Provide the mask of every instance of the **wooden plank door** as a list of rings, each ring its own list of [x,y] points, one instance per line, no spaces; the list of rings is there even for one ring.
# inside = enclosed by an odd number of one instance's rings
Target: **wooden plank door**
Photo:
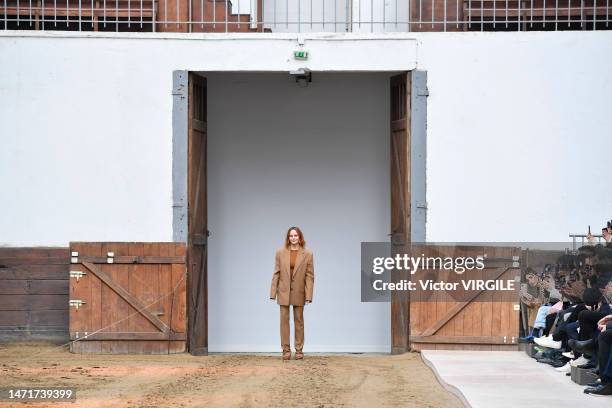
[[[411,204],[410,187],[410,145],[410,73],[406,72],[390,78],[390,157],[391,225],[391,256],[402,252],[404,247],[410,243],[411,235],[410,208]],[[392,291],[391,304],[391,352],[395,354],[409,351],[409,342],[408,344],[410,316],[409,299],[409,291]],[[403,279],[409,279],[409,273],[405,271],[393,271],[391,277],[394,282]]]
[[[128,243],[82,242],[71,242],[70,246],[69,325],[72,352],[81,353],[141,354],[166,354],[182,352],[186,350],[186,246],[181,243],[132,242]]]
[[[188,212],[188,261],[189,275],[188,286],[189,352],[194,355],[206,355],[208,351],[208,310],[207,281],[207,241],[209,233],[207,227],[207,179],[206,175],[207,135],[207,84],[206,79],[190,71],[189,75],[188,126]]]
[[[486,255],[483,270],[466,272],[462,275],[458,275],[452,270],[431,270],[420,272],[416,279],[432,278],[437,281],[458,282],[463,279],[469,280],[478,279],[504,281],[513,280],[517,291],[503,291],[479,290],[464,292],[459,297],[455,291],[453,297],[444,291],[426,292],[417,290],[412,293],[410,305],[410,342],[413,350],[433,349],[451,349],[490,350],[517,349],[520,314],[519,309],[520,261],[521,249],[514,247],[460,246],[437,246],[429,245],[419,249],[418,253],[430,257],[476,257]]]

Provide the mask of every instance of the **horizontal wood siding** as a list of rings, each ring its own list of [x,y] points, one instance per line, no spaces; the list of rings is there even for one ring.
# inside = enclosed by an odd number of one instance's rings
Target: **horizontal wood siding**
[[[68,341],[69,252],[69,248],[27,247],[0,247],[0,342],[45,340],[60,343]]]

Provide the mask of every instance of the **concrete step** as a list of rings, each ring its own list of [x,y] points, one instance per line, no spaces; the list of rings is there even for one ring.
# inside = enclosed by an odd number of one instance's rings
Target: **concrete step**
[[[576,367],[571,367],[571,380],[577,384],[583,386],[588,384],[597,380],[598,376],[593,373],[587,369],[583,369]]]

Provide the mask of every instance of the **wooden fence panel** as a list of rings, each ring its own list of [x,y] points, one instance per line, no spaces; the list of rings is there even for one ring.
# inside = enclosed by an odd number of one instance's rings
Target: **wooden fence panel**
[[[442,291],[426,293],[418,290],[411,293],[410,310],[410,338],[411,348],[415,350],[432,349],[461,349],[482,350],[517,349],[519,330],[518,291],[494,292],[502,298],[493,299],[493,292],[487,290],[467,293],[462,299],[455,300]],[[426,256],[468,256],[475,257],[486,253],[485,269],[481,271],[473,271],[465,278],[474,279],[513,280],[518,288],[519,283],[520,269],[517,263],[521,254],[520,248],[508,247],[462,246],[428,246],[424,251]],[[456,281],[461,276],[447,270],[426,271],[437,281]]]
[[[71,351],[79,353],[142,354],[165,354],[183,352],[186,346],[186,276],[185,245],[178,243],[139,242],[121,243],[90,243],[76,242],[70,244],[71,259],[70,297],[72,304],[70,311],[70,325]]]

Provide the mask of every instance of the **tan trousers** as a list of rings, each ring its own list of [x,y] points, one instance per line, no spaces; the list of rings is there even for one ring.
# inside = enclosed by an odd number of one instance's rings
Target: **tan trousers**
[[[291,352],[290,343],[290,315],[289,306],[280,305],[280,324],[281,344],[283,352]],[[304,306],[299,306],[293,305],[294,329],[295,350],[298,352],[302,352],[304,340],[304,325],[303,312]]]

